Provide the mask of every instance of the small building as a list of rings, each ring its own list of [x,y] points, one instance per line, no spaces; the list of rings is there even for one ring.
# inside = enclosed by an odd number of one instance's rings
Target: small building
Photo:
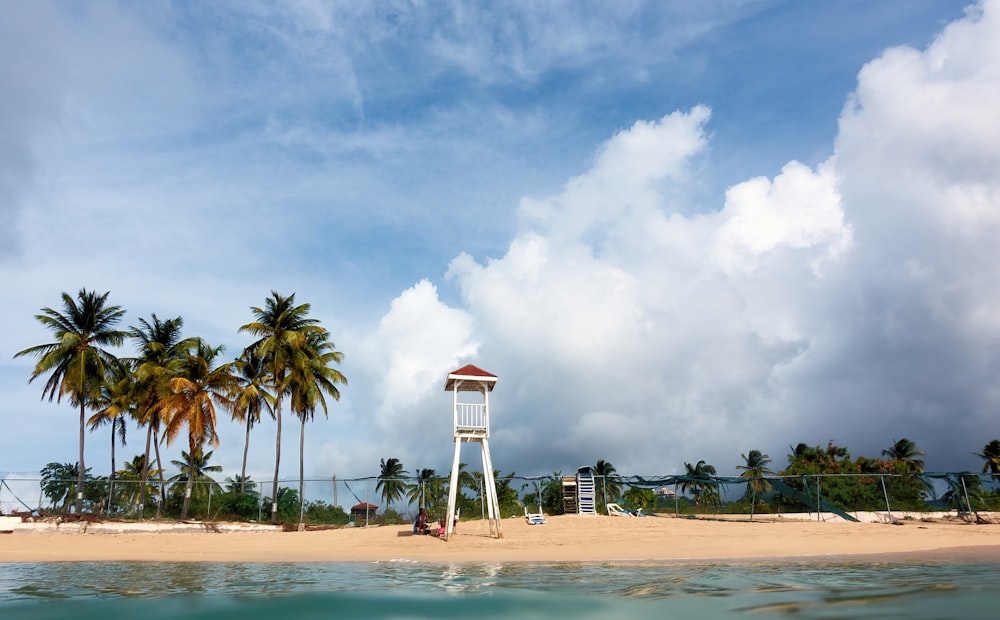
[[[357,524],[362,523],[366,523],[375,519],[379,506],[364,502],[351,507],[350,513],[351,520]]]

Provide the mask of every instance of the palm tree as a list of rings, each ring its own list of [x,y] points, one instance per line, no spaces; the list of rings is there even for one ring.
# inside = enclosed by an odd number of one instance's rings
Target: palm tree
[[[300,511],[300,524],[304,516],[304,439],[306,422],[313,419],[317,406],[322,407],[324,417],[328,417],[328,410],[324,394],[329,395],[339,402],[340,394],[336,384],[346,384],[346,378],[337,370],[330,366],[334,363],[341,363],[344,354],[336,351],[327,331],[323,330],[308,332],[304,364],[293,366],[289,376],[289,387],[291,408],[301,422],[300,431],[300,461],[299,465],[300,481],[299,491]]]
[[[399,500],[404,496],[406,488],[406,484],[404,479],[408,474],[403,465],[398,459],[391,457],[387,459],[381,459],[379,479],[376,486],[376,492],[381,492],[381,496],[386,507]]]
[[[924,452],[919,450],[914,442],[906,438],[898,440],[894,440],[894,443],[887,449],[882,450],[881,455],[893,461],[897,461],[903,463],[908,471],[919,474],[923,472],[924,468],[924,462],[916,457],[924,456]]]
[[[156,488],[150,488],[146,481],[146,476],[159,477],[161,473],[159,469],[150,469],[146,464],[146,458],[142,453],[133,457],[130,461],[126,461],[123,469],[118,474],[118,478],[124,482],[134,484],[135,492],[126,491],[126,495],[129,499],[130,504],[134,507],[138,506],[145,496],[153,493]]]
[[[110,512],[116,477],[115,440],[117,436],[123,448],[126,444],[126,425],[125,416],[134,414],[135,407],[134,392],[134,376],[130,364],[124,360],[117,360],[111,365],[108,379],[101,387],[99,398],[95,402],[95,406],[99,407],[98,411],[88,419],[88,427],[93,431],[106,424],[111,425],[111,445],[110,450],[111,462],[108,510]]]
[[[269,378],[264,367],[263,359],[245,350],[235,364],[237,386],[232,395],[232,407],[231,412],[234,420],[245,423],[246,429],[241,471],[239,478],[241,482],[247,482],[246,469],[251,429],[261,420],[261,412],[266,411],[273,419],[274,415],[272,403],[275,399],[266,389]],[[246,488],[240,487],[240,494],[244,493]]]
[[[281,430],[281,408],[284,397],[290,393],[290,380],[294,369],[304,367],[307,363],[310,335],[323,330],[316,319],[308,318],[310,304],[294,305],[294,293],[286,297],[272,291],[271,296],[265,300],[264,308],[251,307],[255,320],[240,327],[238,331],[252,334],[257,339],[246,348],[249,354],[261,357],[268,376],[270,390],[275,399],[274,412],[276,423],[275,469],[273,481],[271,519],[276,522],[278,517],[278,491],[280,464]]]
[[[257,495],[256,488],[256,483],[249,477],[245,477],[241,475],[237,475],[226,479],[226,485],[225,492],[243,495]]]
[[[593,469],[594,476],[601,476],[604,482],[605,499],[610,497],[612,501],[616,500],[621,494],[621,490],[619,482],[620,478],[617,474],[616,468],[609,462],[602,459],[597,461]]]
[[[414,483],[407,485],[406,490],[406,499],[409,504],[417,503],[419,508],[425,508],[430,504],[434,503],[440,499],[441,495],[440,491],[441,483],[434,469],[423,468],[419,470]]]
[[[190,348],[195,345],[195,339],[181,339],[183,320],[180,316],[162,321],[155,314],[151,314],[151,322],[139,318],[140,327],[132,326],[128,336],[136,342],[138,357],[133,361],[137,365],[135,383],[136,419],[140,426],[147,428],[144,457],[145,470],[141,474],[140,495],[138,503],[138,515],[142,518],[151,464],[150,455],[151,447],[155,452],[156,468],[162,475],[163,469],[159,451],[159,435],[167,414],[162,405],[162,400],[170,395],[169,381],[176,373]],[[161,474],[160,477],[160,499],[158,511],[165,502],[165,491]]]
[[[994,439],[985,445],[982,453],[972,453],[985,461],[982,469],[982,473],[989,471],[994,479],[1000,478],[1000,440]]]
[[[208,464],[213,454],[213,450],[203,453],[201,446],[199,446],[191,453],[182,450],[180,460],[172,460],[171,464],[179,468],[180,472],[168,480],[174,489],[183,483],[185,490],[185,499],[181,519],[187,518],[188,505],[191,497],[206,497],[212,493],[222,493],[222,488],[208,473],[222,472],[222,467]],[[193,484],[197,482],[197,487]]]
[[[127,334],[114,328],[126,311],[117,306],[107,304],[108,291],[102,295],[81,288],[75,301],[68,293],[62,292],[63,312],[44,307],[36,318],[55,338],[55,342],[30,347],[15,354],[15,358],[27,355],[37,357],[38,361],[29,380],[29,384],[44,373],[51,373],[45,385],[42,398],[60,402],[63,395],[67,396],[72,405],[79,407],[79,446],[78,479],[76,491],[76,513],[82,512],[84,476],[85,476],[84,453],[86,410],[99,395],[100,388],[108,373],[108,367],[116,358],[103,347],[120,346]]]
[[[217,446],[215,402],[229,407],[227,400],[233,389],[234,381],[231,364],[214,365],[223,348],[211,346],[197,338],[197,346],[189,352],[178,370],[178,374],[169,380],[171,394],[160,402],[168,418],[164,431],[165,440],[169,446],[183,427],[187,428],[189,455],[201,455],[201,447],[206,443]],[[187,517],[195,475],[191,471],[187,478],[187,486],[181,514],[182,520]]]
[[[751,497],[751,504],[755,503],[770,486],[769,482],[763,478],[767,476],[772,476],[776,473],[767,466],[772,462],[769,456],[756,449],[751,449],[748,454],[741,454],[744,464],[735,466],[737,470],[742,470],[741,478],[747,479],[747,495]]]
[[[702,496],[712,497],[713,490],[717,488],[718,484],[713,478],[716,474],[716,470],[713,465],[706,464],[704,460],[700,460],[697,464],[693,466],[689,463],[685,462],[686,473],[680,486],[680,490],[685,493],[690,491],[696,505],[700,502]]]

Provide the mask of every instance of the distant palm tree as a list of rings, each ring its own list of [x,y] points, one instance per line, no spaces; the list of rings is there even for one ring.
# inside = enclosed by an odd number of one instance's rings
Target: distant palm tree
[[[246,429],[241,471],[239,477],[240,481],[247,481],[246,469],[251,429],[261,421],[261,413],[265,411],[274,419],[273,404],[274,398],[267,389],[269,378],[262,358],[245,349],[235,364],[237,385],[233,391],[231,413],[234,420],[244,423]],[[245,489],[240,488],[240,493],[244,493]]]
[[[225,491],[228,493],[237,493],[241,495],[247,494],[257,496],[256,487],[256,483],[249,477],[243,477],[242,474],[227,478]]]
[[[985,445],[982,453],[972,453],[985,461],[982,470],[983,474],[989,471],[994,479],[1000,478],[1000,440],[994,439]]]
[[[122,447],[126,446],[126,416],[134,415],[135,409],[134,376],[131,366],[126,360],[116,360],[110,367],[108,377],[101,387],[99,396],[93,404],[99,409],[87,420],[91,432],[108,423],[111,427],[111,444],[110,448],[111,466],[109,481],[109,493],[108,512],[112,507],[116,475],[116,435]]]
[[[182,428],[187,427],[189,455],[200,456],[202,447],[207,443],[215,447],[217,443],[215,403],[227,406],[235,382],[231,364],[216,365],[216,360],[222,351],[222,347],[212,347],[198,338],[196,347],[188,353],[178,370],[178,374],[169,380],[171,394],[162,400],[162,408],[168,412],[168,421],[164,430],[164,436],[168,446],[178,436]],[[187,518],[194,481],[194,474],[187,476],[187,486],[181,514],[182,519]]]
[[[140,454],[125,462],[124,467],[118,474],[119,479],[128,485],[127,496],[132,507],[137,507],[144,497],[154,494],[156,490],[144,482],[150,477],[160,478],[160,469],[152,469],[146,466],[144,454]],[[146,489],[141,488],[145,483]]]
[[[379,479],[376,486],[376,492],[380,492],[383,500],[387,509],[390,504],[399,500],[403,497],[406,489],[406,485],[405,478],[408,474],[403,465],[397,458],[389,458],[387,459],[381,459]]]
[[[174,490],[183,484],[185,496],[181,519],[186,519],[191,497],[202,499],[207,498],[212,493],[222,493],[222,487],[208,474],[222,472],[222,467],[208,464],[213,455],[213,451],[203,452],[201,446],[197,446],[194,452],[190,453],[182,450],[180,460],[172,460],[171,464],[179,468],[180,472],[168,480]]]
[[[140,474],[140,495],[138,499],[138,516],[142,518],[147,494],[150,490],[146,482],[151,475],[150,469],[153,465],[150,456],[151,450],[155,452],[156,470],[162,474],[163,467],[159,449],[161,428],[166,422],[166,414],[162,401],[171,394],[169,380],[176,374],[188,351],[195,344],[195,339],[182,339],[183,318],[179,316],[171,319],[161,320],[153,313],[149,322],[140,317],[138,326],[132,326],[128,335],[137,347],[135,382],[136,419],[141,427],[146,427],[144,459],[145,470]],[[160,481],[160,500],[157,506],[159,512],[165,501],[165,491],[162,475],[157,475]]]
[[[716,474],[716,470],[713,465],[706,464],[704,460],[700,460],[697,464],[693,466],[689,463],[685,462],[686,473],[680,485],[680,490],[685,493],[690,491],[696,505],[699,504],[702,498],[709,499],[718,497],[717,492],[718,483],[713,479]]]
[[[922,473],[924,470],[924,462],[917,457],[924,455],[924,452],[919,450],[914,442],[906,438],[895,441],[888,449],[882,450],[881,455],[893,461],[897,461],[903,463],[908,471],[912,473]]]
[[[620,478],[614,465],[602,459],[597,461],[593,469],[593,474],[602,478],[604,484],[605,494],[612,502],[619,498],[621,494]]]
[[[255,320],[240,327],[239,332],[253,334],[257,339],[246,348],[249,354],[261,357],[269,380],[270,393],[275,397],[274,410],[276,425],[275,468],[273,481],[271,521],[277,522],[278,517],[278,507],[281,435],[282,425],[281,410],[283,398],[290,394],[292,377],[295,372],[302,369],[308,363],[311,335],[325,331],[316,319],[308,318],[310,304],[295,305],[295,294],[285,297],[273,291],[262,307],[251,307]]]
[[[336,384],[346,384],[346,378],[337,370],[330,366],[334,363],[340,363],[343,358],[342,352],[336,351],[327,331],[323,329],[308,332],[303,363],[292,368],[288,381],[291,411],[300,419],[299,464],[299,516],[301,524],[304,518],[304,443],[306,422],[313,420],[316,409],[321,408],[325,417],[329,417],[325,394],[339,401],[340,393]]]
[[[434,469],[423,468],[417,472],[416,480],[412,483],[406,486],[406,497],[408,504],[417,504],[419,508],[425,508],[439,500],[441,496],[440,490],[441,482]]]
[[[55,342],[30,347],[15,354],[15,358],[28,355],[39,358],[29,380],[29,384],[44,373],[50,373],[43,390],[43,397],[60,402],[63,395],[68,397],[71,404],[79,408],[79,447],[78,478],[76,490],[76,513],[82,512],[84,476],[85,478],[84,450],[86,419],[86,410],[99,396],[100,388],[108,374],[108,368],[116,358],[104,348],[120,346],[127,333],[113,328],[126,312],[118,306],[107,305],[108,291],[102,295],[81,288],[75,301],[68,293],[62,293],[63,312],[44,307],[35,318],[54,335]]]
[[[740,454],[744,460],[744,464],[736,466],[736,469],[744,472],[739,476],[747,480],[747,495],[751,497],[751,501],[757,501],[753,498],[760,498],[765,491],[770,488],[770,483],[763,478],[766,476],[772,476],[776,473],[767,467],[771,462],[771,458],[767,455],[758,450],[754,449],[747,454]]]

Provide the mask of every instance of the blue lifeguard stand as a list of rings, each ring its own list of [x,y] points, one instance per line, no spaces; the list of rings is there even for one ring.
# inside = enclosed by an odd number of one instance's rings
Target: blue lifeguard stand
[[[450,480],[447,518],[445,535],[446,539],[454,532],[454,525],[461,447],[462,443],[478,443],[481,447],[484,481],[484,493],[491,534],[499,538],[503,537],[501,528],[499,508],[493,467],[489,446],[489,395],[496,383],[498,377],[473,365],[467,365],[448,374],[444,389],[453,393],[453,435],[455,448]],[[468,402],[460,400],[460,395],[475,394],[481,396],[481,402]]]

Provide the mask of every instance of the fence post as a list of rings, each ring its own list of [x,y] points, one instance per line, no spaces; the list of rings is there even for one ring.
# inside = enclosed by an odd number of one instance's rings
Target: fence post
[[[819,475],[817,475],[816,487],[817,489],[817,520],[822,522],[821,505],[821,479]]]
[[[886,488],[884,479],[884,475],[880,475],[880,479],[886,503],[887,511],[889,520],[892,521],[893,518],[891,514],[891,508]]]

